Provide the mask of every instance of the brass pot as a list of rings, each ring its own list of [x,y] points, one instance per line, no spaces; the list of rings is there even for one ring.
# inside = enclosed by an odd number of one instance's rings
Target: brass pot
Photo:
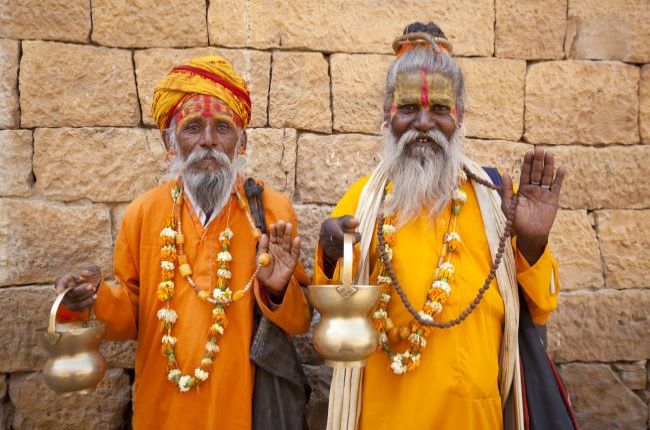
[[[308,287],[311,302],[321,315],[321,319],[315,328],[312,342],[316,351],[322,356],[326,364],[333,367],[362,367],[366,365],[368,357],[375,351],[378,345],[378,336],[370,321],[370,314],[376,306],[380,296],[380,287],[371,285],[352,285],[353,257],[353,236],[349,234],[344,234],[344,253],[341,279],[342,285],[312,285]]]
[[[106,372],[106,361],[99,351],[99,346],[106,333],[107,325],[104,321],[96,320],[92,307],[90,313],[90,318],[86,322],[56,323],[56,317],[59,306],[64,296],[70,289],[67,289],[58,295],[51,309],[48,329],[37,329],[42,346],[47,350],[49,357],[43,368],[43,376],[46,383],[52,390],[58,393],[88,393],[94,391]]]

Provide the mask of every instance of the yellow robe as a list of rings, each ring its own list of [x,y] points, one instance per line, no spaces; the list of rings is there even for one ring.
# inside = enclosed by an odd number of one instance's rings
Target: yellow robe
[[[477,308],[458,326],[448,329],[432,329],[418,368],[404,375],[395,375],[389,368],[389,359],[383,351],[375,352],[370,358],[364,373],[360,426],[361,430],[396,429],[499,429],[503,427],[501,401],[498,386],[498,362],[504,318],[504,306],[495,280]],[[400,284],[416,309],[421,309],[431,282],[451,213],[449,204],[433,223],[427,215],[422,215],[398,230],[395,238],[393,266]],[[473,300],[489,272],[492,261],[478,203],[472,186],[468,181],[463,188],[468,198],[458,218],[457,230],[461,237],[463,246],[459,255],[451,258],[456,270],[449,299],[438,319],[444,321],[457,317]],[[519,252],[515,253],[517,279],[524,292],[535,323],[543,323],[556,307],[559,288],[557,264],[547,247],[539,260],[531,267]],[[354,215],[362,189],[369,178],[363,178],[351,187],[332,212],[332,216]],[[406,326],[413,318],[402,304],[397,294],[393,294],[387,311],[397,327]],[[338,267],[332,280],[327,278],[322,271],[322,251],[317,249],[314,284],[325,284],[338,281]],[[371,247],[370,283],[376,284],[378,274],[376,232]],[[408,344],[404,341],[391,345],[395,351],[404,351]]]
[[[108,339],[137,339],[134,393],[134,429],[251,429],[254,367],[248,359],[253,327],[253,309],[256,300],[268,319],[289,333],[303,333],[308,329],[311,315],[305,296],[296,280],[305,281],[303,269],[298,268],[290,282],[281,305],[271,309],[261,286],[256,284],[253,294],[249,294],[226,309],[228,325],[223,336],[219,340],[220,351],[215,357],[209,377],[198,389],[183,394],[168,381],[166,360],[161,351],[161,326],[156,314],[162,303],[156,297],[156,288],[160,280],[160,255],[159,234],[165,222],[172,215],[171,182],[147,192],[130,204],[124,216],[115,249],[115,277],[119,286],[101,283],[95,308],[97,317],[109,323]],[[193,270],[193,278],[203,290],[216,283],[216,258],[219,246],[218,235],[228,224],[234,233],[230,251],[233,257],[231,287],[234,292],[243,287],[255,270],[256,241],[243,210],[239,209],[234,193],[222,212],[204,229],[187,197],[182,208],[182,230],[185,236],[185,251]],[[188,283],[176,272],[176,290],[172,305],[179,317],[172,334],[177,338],[176,355],[183,374],[193,374],[204,354],[211,317],[212,305],[199,299]],[[263,197],[267,224],[283,219],[297,225],[295,213],[288,199],[266,185]],[[240,195],[245,196],[239,182]]]

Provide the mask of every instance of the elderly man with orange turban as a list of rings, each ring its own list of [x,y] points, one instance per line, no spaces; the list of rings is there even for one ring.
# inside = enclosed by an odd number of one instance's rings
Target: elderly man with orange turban
[[[126,209],[116,243],[114,264],[115,284],[105,283],[97,265],[63,275],[55,282],[58,292],[69,290],[63,301],[69,311],[78,311],[93,305],[97,318],[107,321],[109,339],[137,339],[134,396],[134,427],[144,429],[250,429],[252,424],[255,366],[250,363],[249,352],[254,325],[254,308],[258,306],[265,318],[289,334],[305,332],[309,326],[310,310],[298,282],[305,277],[299,262],[300,240],[296,236],[296,216],[289,200],[266,185],[260,197],[269,234],[262,234],[253,216],[243,186],[240,157],[246,147],[246,130],[251,112],[250,95],[245,83],[228,62],[219,56],[207,56],[174,68],[155,88],[152,113],[167,146],[174,154],[169,168],[172,179],[137,198]]]

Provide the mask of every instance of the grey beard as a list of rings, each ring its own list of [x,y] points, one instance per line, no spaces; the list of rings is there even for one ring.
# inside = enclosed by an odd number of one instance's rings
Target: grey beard
[[[215,149],[202,149],[190,154],[184,161],[179,153],[173,158],[169,168],[170,174],[183,179],[183,184],[201,209],[208,216],[215,211],[219,212],[225,205],[229,198],[233,186],[236,180],[240,164],[238,159],[231,163],[228,157],[222,152]],[[196,164],[208,157],[214,158],[219,163],[216,171],[209,170],[203,171],[194,169]]]
[[[433,220],[442,211],[451,199],[452,194],[456,187],[463,159],[462,141],[457,131],[449,141],[440,130],[431,130],[425,133],[410,128],[397,140],[389,127],[384,137],[384,160],[387,164],[390,179],[393,183],[391,200],[386,203],[386,213],[397,213],[397,225],[401,226],[414,219],[424,211]],[[415,142],[419,137],[427,137],[433,140],[435,147],[424,146]]]

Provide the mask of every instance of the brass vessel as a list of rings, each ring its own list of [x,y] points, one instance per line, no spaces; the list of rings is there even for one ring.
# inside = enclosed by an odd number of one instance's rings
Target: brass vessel
[[[89,320],[83,322],[57,323],[56,318],[59,306],[69,288],[58,295],[50,311],[49,324],[47,328],[37,330],[42,346],[47,350],[49,357],[43,368],[43,376],[46,383],[52,390],[58,393],[88,393],[94,391],[105,374],[107,365],[105,359],[99,351],[99,347],[108,327],[106,323],[95,318],[93,309],[91,308]]]
[[[321,315],[321,319],[315,328],[312,342],[316,351],[322,356],[326,364],[332,367],[362,367],[366,365],[368,357],[375,351],[378,345],[378,336],[370,321],[370,314],[375,307],[380,297],[380,287],[371,285],[352,285],[353,257],[353,236],[349,234],[344,234],[344,251],[343,264],[341,272],[341,285],[312,285],[308,287],[311,302]]]

